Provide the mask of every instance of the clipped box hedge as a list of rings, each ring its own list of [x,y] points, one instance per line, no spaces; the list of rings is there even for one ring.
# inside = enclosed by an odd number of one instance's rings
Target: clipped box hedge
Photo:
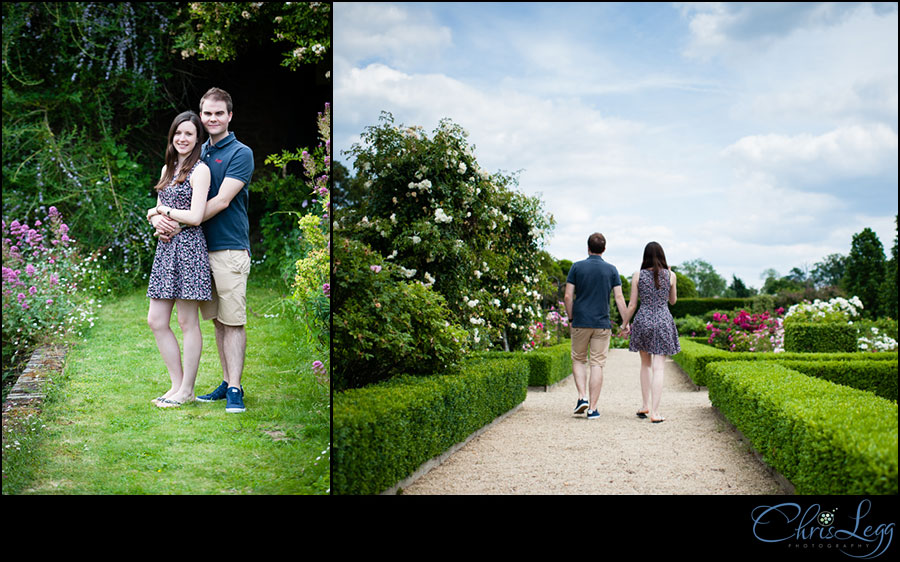
[[[898,494],[898,404],[867,392],[808,376],[773,362],[722,362],[710,365],[709,396],[713,405],[748,438],[767,463],[791,481],[799,494]]]
[[[413,473],[425,462],[441,454],[476,431],[524,401],[527,393],[529,366],[522,353],[503,358],[474,358],[464,362],[460,375],[402,376],[377,385],[335,393],[333,399],[332,488],[335,494],[378,494],[390,488]]]
[[[781,360],[777,363],[790,369],[831,382],[871,392],[886,399],[896,402],[898,397],[898,361],[868,361],[863,359],[852,361],[820,360],[816,361]]]
[[[689,376],[697,386],[708,386],[708,366],[716,362],[747,361],[861,361],[865,362],[874,361],[898,361],[898,355],[896,351],[889,352],[815,353],[783,352],[779,353],[767,352],[732,352],[719,349],[709,345],[693,341],[689,338],[680,337],[681,352],[671,357]]]
[[[846,323],[805,323],[788,321],[784,323],[784,346],[786,352],[824,353],[833,352],[857,352],[857,327]]]
[[[497,358],[510,357],[514,355],[524,357],[529,364],[529,386],[550,386],[564,379],[572,374],[571,345],[570,340],[556,345],[540,348],[527,352],[505,352],[499,351],[481,352],[475,355],[487,358]]]

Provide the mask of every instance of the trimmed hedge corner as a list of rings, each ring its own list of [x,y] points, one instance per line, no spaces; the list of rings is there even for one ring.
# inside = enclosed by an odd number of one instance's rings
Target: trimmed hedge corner
[[[720,362],[709,366],[709,396],[713,405],[748,438],[767,463],[791,481],[799,494],[898,494],[898,413],[897,404],[867,392],[804,375],[773,362]]]
[[[522,354],[500,358],[488,357],[474,358],[464,363],[459,375],[401,376],[384,383],[334,394],[333,404],[332,487],[335,494],[377,494],[387,490],[413,473],[425,462],[441,454],[499,416],[511,410],[525,400],[530,367]]]
[[[791,352],[774,353],[770,352],[731,352],[693,341],[689,338],[680,337],[681,352],[671,357],[689,376],[697,386],[708,386],[709,371],[708,366],[716,362],[751,361],[803,361],[807,362],[826,361],[861,362],[869,362],[898,361],[898,355],[897,351],[887,352],[809,353]],[[865,388],[873,392],[875,388]]]
[[[562,380],[572,374],[571,342],[565,342],[554,346],[539,348],[525,354],[525,358],[529,363],[530,369],[529,386],[549,386]]]
[[[874,393],[883,398],[896,402],[898,397],[898,360],[889,361],[868,361],[864,360],[850,361],[839,361],[831,360],[809,361],[783,360],[778,363],[788,368],[812,376],[835,383]]]

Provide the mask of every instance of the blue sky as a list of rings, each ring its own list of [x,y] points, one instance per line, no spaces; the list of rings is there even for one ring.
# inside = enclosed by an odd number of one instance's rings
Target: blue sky
[[[340,152],[349,149],[366,126],[377,125],[380,111],[391,111],[397,124],[422,126],[430,134],[445,117],[467,129],[479,165],[489,171],[519,171],[519,190],[539,196],[558,224],[546,248],[556,258],[576,261],[585,257],[587,236],[602,231],[609,242],[604,258],[628,276],[639,267],[644,245],[651,240],[663,245],[671,266],[698,258],[709,262],[728,281],[735,274],[750,286],[761,287],[761,273],[772,267],[784,276],[792,267],[811,268],[830,253],[849,254],[852,235],[870,226],[888,251],[893,244],[898,203],[898,24],[896,4],[740,3],[573,3],[336,3],[334,10],[334,146],[337,159],[351,168],[352,162]]]

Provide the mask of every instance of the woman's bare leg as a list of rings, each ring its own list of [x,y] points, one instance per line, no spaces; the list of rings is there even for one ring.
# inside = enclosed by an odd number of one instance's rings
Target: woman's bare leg
[[[171,313],[174,305],[174,300],[158,299],[151,299],[148,314],[148,323],[155,336],[158,348],[169,373],[171,384],[169,391],[164,394],[162,398],[168,398],[172,395],[181,387],[183,380],[183,372],[181,362],[181,354],[178,342],[170,326]]]

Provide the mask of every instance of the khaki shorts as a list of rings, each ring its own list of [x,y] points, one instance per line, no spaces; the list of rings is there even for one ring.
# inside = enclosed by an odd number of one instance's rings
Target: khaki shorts
[[[571,357],[574,362],[586,363],[588,348],[590,348],[590,365],[604,367],[607,359],[612,329],[579,328],[571,327]]]
[[[246,290],[250,267],[250,257],[247,250],[222,250],[208,253],[212,277],[212,301],[200,301],[200,311],[204,320],[216,319],[223,324],[231,326],[242,326],[246,324]]]

